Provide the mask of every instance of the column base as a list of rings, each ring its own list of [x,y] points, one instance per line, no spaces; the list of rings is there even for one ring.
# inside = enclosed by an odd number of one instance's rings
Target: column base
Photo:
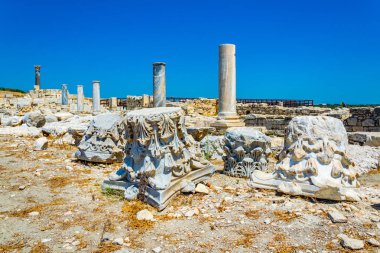
[[[228,128],[237,127],[244,127],[245,125],[244,121],[237,115],[236,114],[234,115],[222,116],[218,116],[217,120],[215,123],[211,124],[211,126],[216,128],[218,134],[224,134]]]

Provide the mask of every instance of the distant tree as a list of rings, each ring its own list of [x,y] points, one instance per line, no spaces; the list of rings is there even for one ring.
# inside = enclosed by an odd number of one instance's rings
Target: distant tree
[[[0,87],[0,91],[9,91],[13,92],[26,93],[25,91],[19,89],[9,88]]]
[[[347,106],[345,102],[343,100],[341,103],[341,107],[346,107]]]

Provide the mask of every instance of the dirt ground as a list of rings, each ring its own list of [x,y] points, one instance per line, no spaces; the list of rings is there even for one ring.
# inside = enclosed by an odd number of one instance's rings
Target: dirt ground
[[[212,191],[206,195],[200,194],[178,195],[164,211],[160,212],[140,202],[128,202],[113,192],[101,193],[101,184],[107,175],[118,168],[119,164],[107,165],[85,164],[70,158],[76,148],[69,146],[50,146],[46,151],[33,151],[33,139],[0,137],[0,252],[154,252],[234,252],[350,252],[340,246],[337,234],[344,233],[356,239],[367,240],[373,238],[380,241],[380,177],[377,171],[363,177],[360,192],[363,197],[363,201],[355,203],[336,202],[280,195],[272,191],[250,189],[247,185],[247,179],[232,178],[219,173],[215,174],[207,183]],[[348,218],[348,223],[332,223],[327,214],[331,208],[336,208]],[[138,221],[135,214],[142,209],[149,209],[154,215],[155,221]],[[364,250],[357,252],[379,252],[378,248],[372,246],[366,242]]]

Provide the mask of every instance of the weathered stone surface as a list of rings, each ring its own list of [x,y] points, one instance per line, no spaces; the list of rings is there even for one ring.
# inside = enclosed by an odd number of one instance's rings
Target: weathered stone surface
[[[59,113],[55,113],[54,116],[57,117],[58,121],[63,121],[68,119],[74,116],[72,113],[66,112],[57,112]]]
[[[215,128],[213,127],[189,127],[188,126],[187,131],[196,141],[201,141],[205,136],[214,132],[215,130]]]
[[[22,117],[17,116],[13,116],[11,117],[3,117],[1,123],[4,126],[12,126],[10,127],[20,126],[22,123],[23,122]]]
[[[351,238],[344,234],[339,234],[338,237],[340,240],[341,245],[345,248],[352,249],[352,250],[356,250],[363,249],[364,247],[364,241],[356,239]]]
[[[45,117],[46,123],[58,122],[58,118],[56,116],[52,115],[46,115]]]
[[[253,170],[263,170],[266,168],[267,162],[266,156],[271,152],[270,145],[271,147],[271,138],[253,128],[247,127],[243,127],[239,128],[234,128],[228,129],[225,135],[225,144],[224,148],[227,155],[223,157],[224,161],[224,173],[231,176],[240,177],[249,177]]]
[[[346,149],[348,144],[347,133],[341,121],[332,117],[322,116],[303,116],[293,118],[286,130],[286,134],[284,148],[279,156],[279,161],[273,174],[263,173],[260,171],[254,171],[251,176],[250,186],[262,188],[275,189],[288,194],[310,196],[323,199],[360,201],[360,199],[354,188],[360,186],[356,178],[357,174],[350,160],[346,154]]]
[[[209,192],[209,188],[203,184],[199,183],[199,185],[198,183],[195,189],[195,192],[198,193],[208,194]]]
[[[349,132],[348,135],[349,143],[352,144],[356,144],[369,146],[376,147],[380,147],[380,132]]]
[[[46,122],[45,116],[41,113],[37,111],[33,111],[35,112],[32,112],[25,114],[24,119],[23,119],[26,124],[31,127],[35,127],[39,128],[44,126]]]
[[[224,149],[225,141],[224,136],[215,136],[209,135],[207,136],[201,140],[200,145],[203,156],[207,159],[216,160],[222,160],[225,153]]]
[[[34,150],[46,150],[48,146],[48,141],[46,137],[42,137],[40,138],[39,138],[35,141],[34,146]]]
[[[6,127],[0,128],[0,135],[20,136],[25,137],[37,137],[42,135],[42,130],[34,127],[28,127],[25,125],[21,125],[23,126],[10,127]]]
[[[332,210],[328,212],[328,215],[332,222],[335,223],[346,223],[347,221],[347,219],[343,214],[336,210]]]
[[[161,210],[166,207],[172,197],[183,188],[187,187],[188,183],[182,184],[182,181],[198,183],[208,179],[214,171],[214,169],[207,160],[203,159],[198,145],[191,136],[187,133],[183,115],[183,111],[179,108],[174,108],[157,107],[159,108],[145,109],[128,112],[124,120],[128,129],[125,133],[129,141],[125,148],[125,156],[124,163],[120,170],[110,175],[109,180],[103,183],[103,189],[110,188],[121,190],[125,190],[127,197],[131,198],[137,193],[140,198]]]
[[[122,121],[122,117],[116,113],[107,113],[103,114],[100,114],[94,117],[90,125],[86,131],[80,143],[79,143],[77,151],[74,156],[78,159],[87,161],[104,163],[121,162],[124,156],[124,146],[126,141],[125,136],[126,132],[125,125]]]
[[[152,213],[148,210],[145,209],[140,211],[136,214],[136,218],[139,220],[144,220],[153,221],[154,219],[154,217]]]

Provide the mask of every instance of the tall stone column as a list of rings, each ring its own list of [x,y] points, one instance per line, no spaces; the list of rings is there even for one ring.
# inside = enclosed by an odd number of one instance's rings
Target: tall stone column
[[[155,62],[157,63],[153,63],[153,107],[166,107],[166,76],[165,70],[166,64],[162,62]]]
[[[84,109],[84,96],[83,85],[77,85],[77,110],[78,112],[82,112]]]
[[[226,129],[230,127],[235,127],[244,126],[244,122],[242,122],[236,112],[236,67],[235,44],[221,44],[219,47],[219,98],[218,105],[219,109],[218,116],[218,120],[212,125],[219,129]]]
[[[35,81],[34,90],[40,90],[40,70],[41,66],[40,65],[36,65],[34,66],[35,68]]]
[[[66,84],[62,84],[62,96],[61,94],[62,101],[62,105],[68,105],[69,103],[69,98],[68,85]]]
[[[100,81],[93,81],[93,93],[92,91],[93,99],[93,112],[100,112]]]

